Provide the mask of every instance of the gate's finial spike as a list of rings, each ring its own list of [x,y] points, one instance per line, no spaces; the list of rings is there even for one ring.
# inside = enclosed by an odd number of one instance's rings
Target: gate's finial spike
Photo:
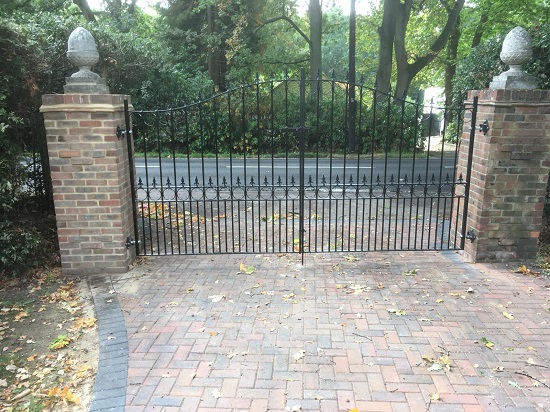
[[[166,184],[169,189],[171,185],[171,183],[170,179],[168,176],[167,179]]]
[[[418,176],[417,181],[419,184],[422,182],[422,178],[419,172]]]
[[[238,175],[236,182],[237,186],[240,187],[241,185],[241,181],[239,176]]]
[[[225,189],[227,187],[227,183],[225,175],[222,180],[222,184]]]
[[[157,179],[153,178],[152,185],[153,188],[156,188],[157,185],[156,180]]]
[[[250,186],[253,187],[254,187],[255,184],[254,177],[251,177],[250,180]]]
[[[184,187],[185,185],[185,181],[183,177],[181,177],[180,184],[180,186]]]
[[[268,186],[268,181],[267,176],[264,176],[264,186]]]
[[[378,173],[376,180],[376,184],[379,185],[381,184],[381,181],[380,176]]]
[[[138,180],[138,188],[140,188],[140,190],[143,186],[142,178],[140,177]]]
[[[448,183],[450,182],[450,177],[448,173],[447,172],[445,182]]]
[[[362,184],[365,185],[367,184],[367,181],[366,174],[364,174],[362,180]]]
[[[279,175],[277,182],[277,184],[279,187],[282,186],[282,181],[280,176]]]
[[[340,180],[339,175],[336,175],[336,177],[335,181],[336,185],[339,185],[340,184]]]
[[[348,183],[349,185],[353,185],[353,175],[350,174],[349,182]]]
[[[209,187],[213,187],[213,182],[212,177],[209,177],[209,179],[208,183]]]
[[[197,176],[195,179],[194,185],[195,184],[196,187],[199,187],[199,181]]]

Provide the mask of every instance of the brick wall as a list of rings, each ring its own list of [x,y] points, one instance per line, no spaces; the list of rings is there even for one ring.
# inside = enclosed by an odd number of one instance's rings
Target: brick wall
[[[479,261],[526,259],[535,257],[542,219],[550,162],[550,92],[539,90],[484,90],[470,92],[466,105],[471,108],[473,96],[478,95],[477,125],[488,119],[490,130],[486,135],[479,131],[475,133],[467,228],[475,231],[477,238],[473,243],[466,239],[465,254],[470,260]],[[466,176],[467,155],[470,143],[470,120],[466,118],[461,145],[457,172]],[[459,214],[459,225],[463,219]]]
[[[59,242],[63,272],[70,275],[80,275],[102,273],[113,273],[126,271],[135,258],[133,248],[128,249],[125,245],[127,236],[133,238],[133,226],[128,154],[125,137],[118,141],[115,133],[117,125],[124,127],[124,100],[127,96],[103,94],[78,95],[66,94],[62,95],[44,95],[41,110],[44,116],[50,164]]]

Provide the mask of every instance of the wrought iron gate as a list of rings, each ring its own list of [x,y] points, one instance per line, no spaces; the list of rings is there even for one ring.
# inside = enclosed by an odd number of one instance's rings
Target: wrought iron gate
[[[437,115],[447,119],[447,110],[430,105],[428,111],[420,101],[409,101],[365,87],[362,83],[355,85],[330,79],[306,80],[303,69],[299,80],[286,76],[281,80],[257,78],[253,84],[241,84],[194,103],[163,110],[139,110],[127,115],[129,150],[135,150],[134,211],[138,237],[137,252],[142,255],[245,253],[269,253],[398,250],[438,250],[463,248],[463,227],[458,227],[458,212],[467,214],[468,181],[465,176],[455,174],[463,108],[453,110],[454,134],[432,136]],[[475,107],[471,122],[475,126]]]

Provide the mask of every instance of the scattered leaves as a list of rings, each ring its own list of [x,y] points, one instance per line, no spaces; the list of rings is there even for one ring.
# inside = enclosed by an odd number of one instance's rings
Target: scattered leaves
[[[64,387],[61,389],[57,387],[53,387],[48,393],[48,396],[61,398],[68,402],[73,403],[76,405],[80,405],[80,398],[71,392],[68,387]]]
[[[212,295],[207,297],[209,298],[207,299],[211,299],[213,304],[219,302],[225,298],[225,295]]]
[[[516,271],[516,273],[522,273],[523,275],[534,276],[539,276],[541,272],[532,271],[532,270],[526,267],[526,265],[521,265]]]

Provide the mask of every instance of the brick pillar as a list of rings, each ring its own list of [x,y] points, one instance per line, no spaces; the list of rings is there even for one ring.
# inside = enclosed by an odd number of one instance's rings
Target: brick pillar
[[[550,164],[550,92],[541,90],[484,90],[470,92],[466,104],[471,107],[474,95],[478,96],[477,126],[487,119],[490,128],[486,135],[479,131],[475,133],[469,207],[468,211],[467,230],[474,229],[477,239],[473,242],[466,240],[464,254],[472,261],[531,259],[536,256],[538,237],[540,232]],[[470,143],[470,120],[466,118],[458,165],[458,174],[466,175],[467,156]],[[463,222],[460,210],[459,225]]]
[[[126,237],[134,238],[128,152],[125,138],[117,139],[116,134],[116,125],[125,126],[123,101],[128,96],[103,94],[44,95],[41,110],[44,116],[53,187],[55,209],[63,273],[69,275],[78,275],[125,272],[135,258],[134,247],[126,248]]]

